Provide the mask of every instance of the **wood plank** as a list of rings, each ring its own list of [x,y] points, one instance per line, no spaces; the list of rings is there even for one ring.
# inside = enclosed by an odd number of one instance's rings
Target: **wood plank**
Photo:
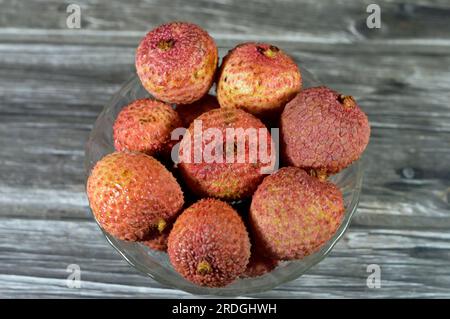
[[[82,0],[77,2],[81,7],[81,24],[83,29],[96,30],[133,30],[146,31],[164,22],[178,20],[195,22],[213,33],[229,37],[243,36],[247,39],[260,36],[275,38],[282,37],[294,39],[298,37],[308,37],[312,40],[335,41],[347,41],[366,38],[449,39],[450,6],[447,0],[405,2],[401,0],[382,0],[376,2],[381,8],[383,26],[379,31],[366,28],[367,5],[374,2],[369,0],[359,1],[325,1],[305,0],[301,2],[294,0],[287,0],[276,2],[253,0],[249,1],[229,0],[217,0],[209,1],[203,0],[185,1],[181,0],[171,1],[160,0],[144,1],[134,0],[125,2],[118,0],[105,1],[97,0]],[[52,0],[42,0],[37,2],[3,1],[0,28],[66,29],[67,4]]]
[[[0,113],[0,140],[4,149],[3,164],[0,173],[4,181],[3,189],[5,206],[2,210],[3,214],[28,214],[14,201],[8,204],[6,198],[15,198],[12,194],[24,193],[18,197],[24,203],[28,200],[35,205],[39,197],[45,213],[57,217],[61,198],[70,206],[84,198],[83,150],[85,141],[98,113],[111,96],[129,76],[133,67],[133,48],[128,47],[109,50],[105,46],[73,45],[57,46],[48,44],[36,45],[3,44],[0,48]],[[448,137],[450,107],[447,102],[450,94],[444,87],[449,84],[450,74],[441,64],[450,63],[450,54],[431,55],[400,52],[369,53],[350,53],[355,49],[335,44],[333,53],[315,48],[288,46],[287,50],[326,84],[356,96],[369,115],[373,129],[372,138],[366,157],[367,169],[363,195],[361,207],[375,213],[407,215],[417,218],[426,214],[441,218],[448,215],[448,167],[450,143]],[[415,176],[406,179],[402,172],[411,169]],[[108,51],[100,64],[98,56]],[[59,212],[68,216],[74,212],[70,208],[68,213]],[[16,143],[8,143],[11,137],[16,139]],[[73,191],[74,200],[67,199]],[[87,214],[80,214],[75,218],[83,218]],[[437,225],[441,223],[433,220],[430,224]],[[377,63],[368,63],[375,58]],[[414,207],[410,206],[411,201],[416,203]],[[397,72],[390,72],[396,66]]]
[[[359,209],[347,233],[327,258],[300,278],[275,289],[252,297],[299,298],[322,297],[450,297],[450,235],[450,175],[449,171],[450,155],[450,70],[450,6],[447,0],[418,0],[407,4],[400,0],[376,2],[382,7],[382,29],[369,31],[365,25],[367,0],[359,2],[305,1],[286,0],[279,2],[225,0],[205,1],[113,1],[82,0],[82,30],[68,30],[65,24],[66,5],[54,0],[41,0],[37,2],[0,1],[0,297],[164,297],[185,298],[191,295],[164,286],[141,275],[124,261],[108,244],[92,219],[84,192],[84,144],[98,113],[133,71],[134,50],[145,31],[163,22],[181,19],[195,22],[208,29],[216,39],[222,55],[237,43],[249,40],[273,42],[294,56],[296,60],[329,86],[355,96],[369,116],[372,127],[371,142],[364,157],[365,176]],[[66,285],[66,266],[72,263],[80,264],[82,271],[82,289],[69,289]],[[370,289],[366,287],[367,264],[380,264],[382,271],[382,289]]]
[[[178,291],[172,291],[148,278],[140,275],[123,261],[120,257],[106,242],[94,223],[73,221],[29,220],[9,218],[0,222],[0,248],[3,253],[0,256],[0,281],[6,283],[0,287],[0,296],[35,296],[45,291],[42,296],[55,296],[62,294],[68,297],[80,296],[87,297],[128,296],[165,296],[182,297],[188,294]],[[441,232],[376,229],[371,230],[352,227],[343,240],[339,242],[329,257],[296,281],[283,285],[273,291],[252,295],[256,297],[309,297],[313,295],[320,297],[360,297],[361,292],[365,292],[374,297],[392,296],[399,292],[406,297],[422,296],[433,293],[435,297],[449,295],[450,270],[447,266],[450,259],[450,235]],[[379,264],[382,271],[382,289],[370,289],[366,287],[367,271],[367,264]],[[81,267],[82,289],[71,289],[66,286],[66,266],[75,263]],[[431,271],[434,276],[423,276]]]

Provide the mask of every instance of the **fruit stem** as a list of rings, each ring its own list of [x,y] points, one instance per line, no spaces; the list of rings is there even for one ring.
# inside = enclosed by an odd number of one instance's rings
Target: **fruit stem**
[[[165,228],[167,224],[165,221],[166,220],[160,219],[158,222],[158,223],[157,227],[159,232],[162,233]]]
[[[321,181],[325,181],[328,177],[328,175],[325,170],[321,169],[311,169],[309,172],[311,176],[316,177]]]
[[[197,272],[202,275],[210,273],[212,270],[212,269],[210,265],[207,261],[201,261],[197,266]]]
[[[338,101],[345,107],[343,108],[347,108],[347,109],[355,107],[356,103],[353,97],[352,96],[340,95],[339,94]]]
[[[269,48],[265,49],[261,47],[259,47],[257,48],[258,52],[262,53],[263,54],[267,57],[272,58],[276,56],[279,51],[279,48],[275,46],[270,46]]]
[[[158,44],[157,45],[158,48],[163,51],[167,51],[168,50],[174,46],[175,42],[173,39],[168,39],[170,40],[160,40]]]

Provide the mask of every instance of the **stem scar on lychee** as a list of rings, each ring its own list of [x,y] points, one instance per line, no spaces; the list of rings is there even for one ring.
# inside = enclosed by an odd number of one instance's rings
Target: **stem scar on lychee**
[[[167,224],[165,220],[163,219],[161,219],[158,221],[157,228],[160,233],[162,233],[165,228],[166,228]]]
[[[175,42],[176,41],[172,39],[164,40],[165,39],[158,41],[157,47],[162,51],[166,51],[170,49],[174,46]]]
[[[143,124],[156,122],[157,120],[157,118],[156,117],[152,115],[149,115],[145,118],[141,118],[139,119],[139,123],[143,125]]]
[[[181,209],[184,203],[184,197],[180,186],[174,176],[158,161],[152,157],[142,153],[134,152],[115,152],[107,155],[97,162],[88,179],[86,188],[90,206],[99,225],[111,235],[121,240],[132,241],[144,240],[155,233],[161,220],[172,220]]]
[[[353,97],[352,96],[342,95],[342,94],[338,96],[338,100],[344,107],[345,108],[351,108],[355,107],[356,103]]]
[[[324,86],[304,89],[292,100],[285,106],[280,122],[280,133],[282,140],[283,149],[282,153],[283,161],[289,165],[309,169],[322,169],[328,174],[336,174],[360,158],[368,143],[370,135],[370,126],[366,114],[362,111],[353,97],[341,94]],[[298,130],[298,123],[302,123],[302,130]],[[320,118],[320,126],[316,122],[315,118]],[[313,134],[307,134],[303,132],[316,132]]]
[[[135,67],[142,85],[155,98],[168,104],[190,104],[201,99],[210,89],[215,79],[218,59],[218,50],[212,37],[204,30],[195,24],[184,22],[171,22],[159,26],[147,33],[138,46],[135,57]],[[197,77],[194,76],[197,70]]]
[[[201,261],[197,266],[197,273],[201,275],[209,274],[212,270],[211,265],[206,261]]]
[[[269,48],[265,49],[262,47],[258,46],[257,49],[259,53],[263,54],[267,57],[271,58],[275,57],[278,52],[280,51],[278,47],[274,46],[270,46]]]
[[[310,169],[309,171],[309,175],[310,175],[317,178],[322,181],[323,181],[327,180],[328,176],[326,170],[320,169]]]

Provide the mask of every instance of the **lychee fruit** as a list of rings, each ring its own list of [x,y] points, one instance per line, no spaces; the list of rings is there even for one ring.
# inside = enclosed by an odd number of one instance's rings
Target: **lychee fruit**
[[[260,253],[254,245],[252,245],[251,250],[251,255],[247,266],[245,272],[240,276],[244,278],[255,277],[261,276],[273,270],[278,266],[279,262],[278,260],[268,257]]]
[[[275,163],[271,136],[267,129],[260,120],[245,111],[237,109],[225,109],[221,108],[209,111],[199,116],[190,126],[187,134],[185,134],[180,144],[180,160],[179,168],[184,181],[194,194],[204,197],[213,197],[226,200],[238,200],[251,196],[265,175],[264,169],[270,169]]]
[[[173,224],[169,223],[160,234],[153,238],[142,241],[141,243],[151,249],[166,252],[167,250],[167,244],[169,235],[172,228]]]
[[[286,103],[290,100],[301,90],[302,84],[302,80],[300,72],[296,64],[287,54],[277,47],[266,43],[245,43],[239,45],[230,51],[223,60],[220,70],[217,88],[217,95],[219,103],[221,107],[232,108],[241,108],[259,117],[267,117],[276,114],[280,114]]]
[[[330,182],[308,175],[304,170],[294,167],[285,167],[270,176],[266,177],[253,196],[249,216],[252,233],[258,246],[265,255],[274,259],[285,260],[300,259],[315,252],[334,235],[341,223],[345,212],[342,193],[335,185]]]
[[[336,173],[345,168],[360,157],[369,142],[370,130],[368,119],[352,97],[343,95],[326,87],[316,87],[303,90],[291,101],[287,104],[281,116],[281,140],[282,158],[287,165],[296,166],[323,176]]]
[[[156,98],[168,103],[175,103],[188,104],[198,100],[207,93],[213,83],[218,61],[218,53],[217,48],[213,40],[207,32],[195,24],[182,22],[173,22],[159,26],[148,33],[140,43],[137,49],[135,61],[137,73],[145,89]]]
[[[168,255],[175,270],[188,280],[198,285],[210,287],[222,287],[232,282],[244,273],[250,257],[250,243],[248,234],[242,219],[231,206],[221,201],[213,199],[203,199],[186,209],[177,219],[169,236],[168,245]]]
[[[171,134],[174,129],[183,126],[177,112],[168,104],[152,99],[138,99],[122,109],[118,115],[113,127],[114,144],[117,151],[131,151],[142,152],[151,155],[169,154],[171,143]]]
[[[120,152],[115,152],[104,157],[96,163],[87,181],[87,193],[91,209],[96,219],[102,228],[112,235],[122,240],[128,240],[132,241],[150,239],[162,233],[168,222],[173,219],[182,207],[184,202],[182,190],[173,176],[165,167],[152,157],[142,153]]]
[[[204,113],[213,109],[216,109],[220,107],[216,97],[208,94],[196,102],[189,104],[180,104],[176,106],[176,110],[184,126],[184,127],[188,127],[197,117]]]

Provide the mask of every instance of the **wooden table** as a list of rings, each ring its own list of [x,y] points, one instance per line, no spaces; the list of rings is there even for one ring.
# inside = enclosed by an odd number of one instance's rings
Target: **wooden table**
[[[141,275],[127,264],[106,241],[90,215],[84,189],[85,177],[83,167],[85,142],[95,120],[104,105],[134,71],[134,50],[146,31],[161,23],[173,20],[188,20],[203,26],[215,37],[223,55],[229,48],[242,41],[255,40],[271,42],[286,50],[327,85],[356,97],[368,115],[372,126],[372,138],[364,159],[366,169],[360,205],[348,232],[326,259],[299,279],[254,297],[350,297],[363,298],[386,297],[450,297],[450,3],[446,0],[389,1],[379,0],[382,22],[380,30],[366,27],[367,5],[374,1],[298,1],[226,0],[164,1],[76,0],[81,7],[81,29],[69,29],[66,24],[68,2],[51,0],[31,1],[0,1],[0,297],[190,297],[187,293],[169,288]],[[381,289],[369,289],[366,283],[369,263],[381,266]],[[68,264],[78,264],[81,269],[81,289],[66,287]]]

